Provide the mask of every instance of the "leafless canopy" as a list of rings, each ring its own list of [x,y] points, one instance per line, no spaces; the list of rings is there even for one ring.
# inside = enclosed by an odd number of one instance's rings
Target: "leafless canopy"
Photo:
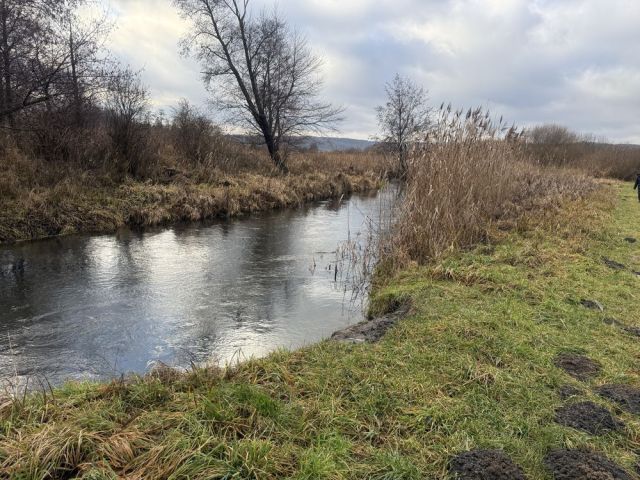
[[[406,171],[410,146],[425,130],[429,123],[429,117],[430,111],[427,105],[427,92],[407,78],[396,75],[393,81],[387,84],[385,88],[387,96],[387,103],[377,109],[379,127],[382,133],[382,141],[388,145],[398,157],[402,171]]]
[[[81,124],[83,104],[92,103],[97,92],[103,92],[111,73],[106,66],[110,64],[103,54],[103,43],[111,27],[104,17],[86,22],[77,14],[77,7],[88,2],[84,0],[0,0],[0,118],[6,126],[14,127],[20,120],[18,116],[44,108],[49,111],[73,108],[75,124]]]
[[[527,136],[529,141],[534,144],[559,145],[566,145],[568,144],[577,143],[580,139],[579,135],[573,132],[568,128],[564,126],[555,124],[548,124],[536,126],[527,131]]]
[[[249,0],[174,0],[175,4],[192,24],[192,31],[184,40],[184,50],[198,58],[203,67],[204,79],[220,106],[229,114],[229,119],[239,125],[247,126],[262,137],[276,166],[283,171],[287,170],[283,149],[297,136],[333,128],[341,113],[341,109],[318,100],[322,84],[319,74],[321,59],[312,53],[304,37],[292,30],[276,12],[264,12],[255,18],[249,11]]]

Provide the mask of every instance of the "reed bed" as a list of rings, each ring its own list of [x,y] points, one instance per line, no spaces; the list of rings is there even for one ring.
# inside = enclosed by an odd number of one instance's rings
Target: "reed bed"
[[[557,208],[561,199],[579,197],[594,190],[596,183],[582,171],[544,166],[528,152],[522,133],[495,120],[483,109],[470,110],[466,114],[444,106],[439,112],[433,128],[427,133],[425,139],[414,150],[408,166],[406,188],[390,235],[383,243],[387,259],[399,267],[413,261],[422,264],[437,259],[447,252],[488,240],[489,232],[499,224],[510,222],[512,227],[525,220],[528,211],[540,215],[547,209]]]

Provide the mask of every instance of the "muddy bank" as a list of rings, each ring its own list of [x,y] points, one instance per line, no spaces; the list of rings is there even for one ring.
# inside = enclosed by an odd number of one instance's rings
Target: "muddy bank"
[[[390,329],[400,320],[409,314],[411,307],[410,303],[406,302],[397,306],[393,312],[384,315],[380,317],[365,321],[335,332],[330,339],[333,341],[356,344],[363,343],[375,343],[381,340]]]

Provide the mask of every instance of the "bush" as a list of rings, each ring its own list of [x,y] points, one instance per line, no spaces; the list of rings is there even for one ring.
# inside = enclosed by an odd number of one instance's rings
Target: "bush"
[[[215,154],[222,136],[221,130],[212,123],[212,121],[199,111],[190,105],[188,101],[183,99],[179,103],[174,112],[171,128],[173,142],[177,150],[186,157],[188,161],[199,163],[203,162],[210,156]]]

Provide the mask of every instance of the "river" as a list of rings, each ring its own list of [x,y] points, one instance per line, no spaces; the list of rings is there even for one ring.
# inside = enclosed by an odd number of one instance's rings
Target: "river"
[[[362,301],[352,301],[352,280],[343,273],[346,266],[336,261],[338,249],[346,242],[361,250],[369,240],[370,224],[376,224],[394,193],[393,187],[384,191],[314,204],[297,209],[261,213],[247,218],[135,232],[126,229],[112,235],[78,235],[0,247],[0,378],[23,384],[28,377],[56,385],[68,380],[102,380],[128,373],[143,373],[159,362],[179,367],[205,362],[224,364],[262,356],[279,348],[296,348],[327,338],[332,332],[362,320]]]

